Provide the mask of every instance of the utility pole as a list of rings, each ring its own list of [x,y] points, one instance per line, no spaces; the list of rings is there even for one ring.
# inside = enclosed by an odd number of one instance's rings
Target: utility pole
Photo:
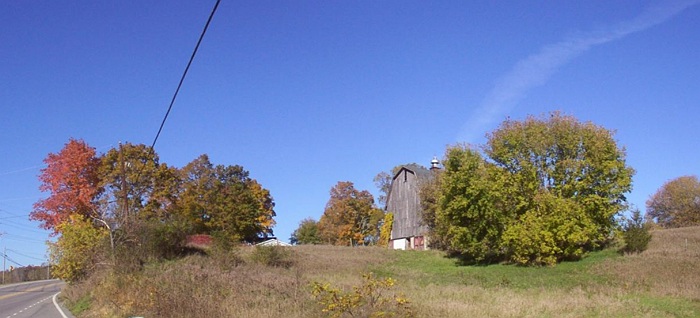
[[[119,146],[119,152],[121,180],[121,184],[123,200],[123,209],[122,213],[123,217],[123,223],[127,222],[129,213],[128,208],[128,196],[126,178],[125,166],[123,150],[123,147],[120,141]]]
[[[6,247],[5,245],[3,252],[3,269],[2,280],[2,284],[5,284],[5,280],[6,262],[6,257],[7,259],[6,252]]]

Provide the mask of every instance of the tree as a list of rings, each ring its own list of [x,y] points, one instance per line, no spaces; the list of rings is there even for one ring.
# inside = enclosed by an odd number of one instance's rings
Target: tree
[[[583,208],[586,216],[591,218],[599,228],[599,233],[606,235],[616,227],[615,215],[626,208],[626,195],[631,189],[631,179],[635,171],[626,165],[624,148],[618,148],[612,132],[589,122],[581,123],[573,117],[554,112],[547,119],[530,116],[523,122],[507,120],[498,129],[488,136],[488,142],[484,150],[487,156],[498,166],[509,172],[524,189],[519,193],[525,198],[534,198],[536,192],[545,190],[559,197],[572,199]]]
[[[647,213],[646,211],[647,218],[653,219],[657,223],[664,227],[669,228],[700,225],[700,183],[696,176],[683,176],[666,182],[646,203]]]
[[[234,166],[212,165],[207,155],[202,155],[182,169],[183,188],[179,204],[178,215],[190,225],[194,233],[203,234],[213,234],[220,240],[229,242],[242,241],[253,242],[262,236],[272,235],[272,228],[275,223],[273,219],[275,215],[273,198],[268,190],[263,188],[257,181],[249,177],[249,173],[240,166]]]
[[[300,222],[298,227],[292,234],[290,240],[291,243],[300,245],[309,244],[318,244],[322,243],[322,239],[319,235],[318,222],[311,218],[306,218]]]
[[[448,250],[459,252],[468,258],[481,261],[499,254],[500,238],[509,218],[508,209],[499,209],[498,201],[500,196],[498,179],[494,175],[498,173],[494,167],[486,162],[479,153],[465,146],[457,146],[447,149],[446,159],[443,163],[445,168],[441,182],[442,186],[440,196],[436,203],[438,212],[434,221],[439,226],[433,226],[438,237],[447,243]],[[432,221],[430,216],[427,221]]]
[[[383,212],[374,206],[374,197],[366,190],[360,191],[354,188],[353,182],[345,181],[347,182],[340,182],[330,190],[331,196],[321,217],[318,226],[321,237],[324,241],[336,245],[345,245],[370,244],[376,242],[379,232],[380,221],[383,219]]]
[[[387,200],[388,195],[391,188],[392,177],[389,173],[382,171],[374,177],[373,181],[379,190],[379,194],[378,201],[379,205],[383,207],[386,206]]]
[[[177,184],[175,173],[165,165],[160,165],[158,155],[148,146],[141,144],[136,145],[129,143],[124,143],[117,148],[110,149],[102,158],[102,163],[100,169],[100,179],[105,189],[104,203],[112,213],[118,223],[122,224],[136,218],[148,218],[158,213],[161,205],[168,205],[166,198],[172,199],[177,193],[172,191],[178,188],[171,183]]]
[[[85,217],[77,214],[72,214],[64,221],[55,227],[62,233],[56,243],[50,243],[50,252],[51,262],[56,265],[53,268],[53,275],[61,279],[72,282],[82,279],[91,273],[102,258],[104,258],[104,247],[108,233],[106,229],[96,226],[92,221]]]
[[[625,245],[621,250],[624,253],[640,253],[647,249],[648,245],[652,237],[650,232],[649,234],[649,225],[638,209],[633,210],[630,218],[625,220],[623,227],[623,234]]]
[[[83,141],[71,138],[61,151],[56,154],[50,152],[44,161],[47,166],[41,170],[39,178],[42,183],[40,187],[41,192],[50,192],[49,197],[36,202],[30,215],[30,219],[42,222],[41,227],[45,229],[52,230],[54,235],[59,232],[57,225],[67,221],[71,215],[75,214],[85,216],[93,215],[97,207],[97,199],[103,191],[99,181],[98,169],[100,161],[96,156],[95,149]]]
[[[624,149],[619,149],[610,131],[590,123],[582,123],[570,116],[565,116],[555,112],[547,118],[528,117],[525,121],[506,120],[499,128],[487,136],[489,141],[483,148],[483,154],[464,146],[450,147],[447,152],[434,226],[440,230],[453,249],[475,260],[504,257],[515,262],[525,264],[552,264],[563,259],[580,258],[587,250],[605,243],[617,225],[615,218],[626,206],[625,194],[631,190],[631,180],[634,170],[626,165]]]

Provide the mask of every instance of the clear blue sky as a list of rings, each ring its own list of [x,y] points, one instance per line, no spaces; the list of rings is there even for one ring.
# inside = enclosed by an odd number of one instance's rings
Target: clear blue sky
[[[399,164],[415,162],[427,165],[434,155],[442,157],[446,146],[460,142],[480,143],[507,116],[516,119],[557,110],[617,131],[616,138],[627,150],[628,163],[637,170],[629,201],[643,209],[646,199],[667,180],[700,172],[700,5],[695,1],[254,1],[222,1],[156,146],[162,162],[180,167],[206,152],[215,164],[241,164],[274,195],[277,213],[275,234],[286,241],[303,217],[320,218],[333,184],[347,180],[376,194],[372,177]],[[36,177],[48,152],[58,152],[70,137],[81,138],[103,153],[121,141],[150,144],[213,4],[207,1],[0,1],[0,215],[0,248],[7,246],[9,255],[20,264],[39,264],[44,257],[47,234],[27,219],[33,203],[43,196]]]

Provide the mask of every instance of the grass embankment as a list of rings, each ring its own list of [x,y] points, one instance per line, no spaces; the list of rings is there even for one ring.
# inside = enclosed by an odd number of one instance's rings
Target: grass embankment
[[[86,282],[69,287],[65,294],[68,299],[90,307],[81,312],[80,317],[122,317],[132,315],[158,317],[322,317],[321,309],[311,297],[309,284],[314,281],[331,283],[335,286],[349,288],[362,282],[361,274],[372,271],[381,277],[392,277],[399,281],[396,288],[410,300],[413,311],[419,317],[652,317],[700,317],[700,227],[656,231],[648,250],[642,254],[622,257],[613,250],[595,252],[578,262],[566,262],[553,267],[528,268],[509,265],[464,266],[436,251],[393,251],[377,248],[350,248],[323,246],[303,246],[291,248],[284,267],[266,266],[254,257],[255,249],[243,248],[235,255],[191,256],[175,261],[148,265],[139,273],[96,275]]]

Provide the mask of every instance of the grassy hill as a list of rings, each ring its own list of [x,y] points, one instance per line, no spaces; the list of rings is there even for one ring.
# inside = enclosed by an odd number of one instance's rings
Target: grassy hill
[[[323,309],[311,295],[311,282],[328,283],[340,289],[349,290],[363,283],[362,274],[372,272],[380,278],[391,277],[397,281],[394,287],[383,291],[385,297],[401,294],[410,301],[411,313],[419,317],[700,317],[700,227],[655,231],[648,250],[639,255],[621,256],[613,249],[593,253],[581,261],[563,263],[553,267],[528,268],[509,265],[464,266],[436,251],[396,251],[378,248],[360,248],[321,246],[301,246],[277,250],[242,248],[235,253],[206,256],[195,255],[174,261],[147,265],[137,273],[101,273],[80,284],[70,286],[63,295],[73,306],[73,311],[80,317],[122,317],[134,315],[150,317],[324,317]]]

